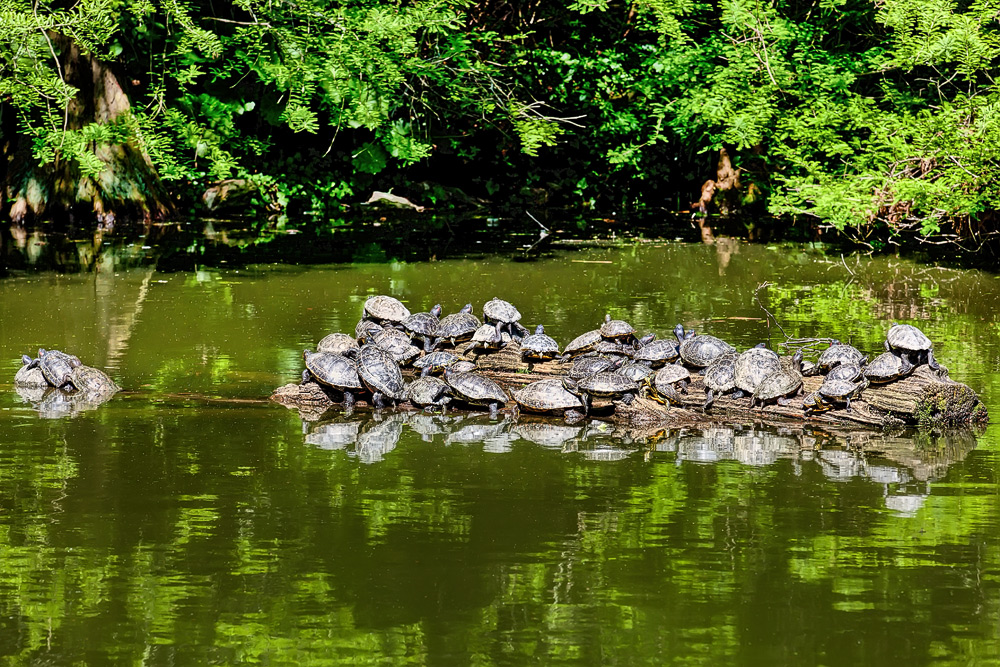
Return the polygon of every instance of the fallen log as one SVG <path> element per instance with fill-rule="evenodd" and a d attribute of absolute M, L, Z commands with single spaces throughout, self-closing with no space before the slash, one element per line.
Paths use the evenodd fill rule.
<path fill-rule="evenodd" d="M 705 387 L 702 374 L 693 371 L 687 393 L 680 395 L 680 405 L 667 406 L 641 396 L 626 405 L 620 401 L 595 403 L 595 417 L 608 419 L 617 423 L 648 427 L 729 422 L 773 421 L 786 423 L 790 421 L 828 425 L 851 425 L 880 428 L 911 425 L 930 427 L 952 427 L 981 425 L 988 421 L 987 409 L 975 392 L 968 386 L 948 379 L 946 371 L 940 374 L 922 364 L 909 377 L 884 385 L 871 385 L 863 391 L 862 397 L 852 402 L 850 411 L 840 407 L 809 415 L 804 411 L 802 399 L 822 384 L 823 376 L 803 377 L 803 392 L 784 406 L 778 405 L 750 408 L 750 397 L 735 399 L 725 395 L 717 396 L 711 411 L 704 411 Z M 479 373 L 496 381 L 508 390 L 543 379 L 565 376 L 571 367 L 571 363 L 554 360 L 530 364 L 522 360 L 519 345 L 512 343 L 500 350 L 489 354 L 474 354 L 469 344 L 460 345 L 455 351 L 477 363 Z M 302 385 L 284 385 L 272 397 L 273 401 L 312 412 L 321 412 L 333 405 L 335 399 L 313 382 Z"/>

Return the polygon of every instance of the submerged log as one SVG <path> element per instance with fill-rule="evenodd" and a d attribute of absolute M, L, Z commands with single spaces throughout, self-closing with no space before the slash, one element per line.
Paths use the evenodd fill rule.
<path fill-rule="evenodd" d="M 909 377 L 884 385 L 871 385 L 863 391 L 862 398 L 852 401 L 850 412 L 843 407 L 812 414 L 805 414 L 802 399 L 822 384 L 823 376 L 804 377 L 802 393 L 784 406 L 776 405 L 750 408 L 750 397 L 735 399 L 728 396 L 717 396 L 711 411 L 704 411 L 705 387 L 702 374 L 692 372 L 692 381 L 685 394 L 680 395 L 680 405 L 667 406 L 641 396 L 629 403 L 596 401 L 594 417 L 606 418 L 619 423 L 648 427 L 688 424 L 756 421 L 799 422 L 829 425 L 862 426 L 879 428 L 910 425 L 954 427 L 985 424 L 988 419 L 987 409 L 973 390 L 968 386 L 940 376 L 928 366 L 922 364 Z M 503 349 L 489 354 L 474 355 L 468 344 L 460 345 L 455 351 L 478 363 L 480 374 L 496 381 L 509 391 L 538 380 L 566 376 L 572 363 L 553 360 L 530 364 L 522 360 L 519 345 L 512 343 Z M 328 409 L 335 401 L 316 384 L 311 382 L 304 385 L 286 385 L 275 392 L 271 399 L 289 406 L 312 411 Z"/>

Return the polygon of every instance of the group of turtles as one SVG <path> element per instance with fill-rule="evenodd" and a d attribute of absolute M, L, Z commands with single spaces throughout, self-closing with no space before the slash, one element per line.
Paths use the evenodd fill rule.
<path fill-rule="evenodd" d="M 54 350 L 39 349 L 38 356 L 34 358 L 22 354 L 22 365 L 14 377 L 15 390 L 25 399 L 37 404 L 44 412 L 58 413 L 76 411 L 101 404 L 113 396 L 120 388 L 108 375 L 99 369 L 82 364 L 77 356 Z"/>
<path fill-rule="evenodd" d="M 629 323 L 606 315 L 600 326 L 577 337 L 563 348 L 538 325 L 533 334 L 520 323 L 521 315 L 515 306 L 496 297 L 483 305 L 481 322 L 470 304 L 443 318 L 440 304 L 426 312 L 412 313 L 397 299 L 381 294 L 367 299 L 353 336 L 333 332 L 318 343 L 316 351 L 304 350 L 303 382 L 316 381 L 349 406 L 360 393 L 370 394 L 372 403 L 380 408 L 406 401 L 421 409 L 444 408 L 453 402 L 488 408 L 492 417 L 509 401 L 530 412 L 561 414 L 572 420 L 588 414 L 596 398 L 627 404 L 640 395 L 667 404 L 681 404 L 694 370 L 702 375 L 706 394 L 703 410 L 711 410 L 717 396 L 750 397 L 750 408 L 775 403 L 783 405 L 803 393 L 803 376 L 824 374 L 822 387 L 803 399 L 804 410 L 809 414 L 842 406 L 848 409 L 869 384 L 884 384 L 906 376 L 923 363 L 938 371 L 931 341 L 916 327 L 898 323 L 889 329 L 883 353 L 870 362 L 856 347 L 834 340 L 815 363 L 803 362 L 802 350 L 785 359 L 762 344 L 741 353 L 720 338 L 675 326 L 672 337 L 658 339 L 653 333 L 641 337 Z M 535 363 L 556 360 L 564 364 L 566 372 L 508 391 L 481 372 L 476 359 L 513 345 L 530 370 Z M 417 377 L 408 383 L 402 370 L 411 366 Z"/>

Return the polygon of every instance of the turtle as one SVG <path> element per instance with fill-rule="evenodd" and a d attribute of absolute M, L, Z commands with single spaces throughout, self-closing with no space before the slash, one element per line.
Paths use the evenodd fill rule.
<path fill-rule="evenodd" d="M 115 383 L 108 375 L 99 369 L 81 364 L 73 369 L 71 376 L 71 382 L 78 390 L 88 395 L 98 398 L 111 395 L 121 390 L 120 386 Z"/>
<path fill-rule="evenodd" d="M 423 341 L 423 348 L 425 352 L 430 351 L 433 346 L 435 334 L 440 323 L 439 319 L 442 309 L 440 304 L 436 304 L 429 312 L 421 312 L 411 314 L 402 321 L 403 329 L 409 334 L 411 339 L 416 336 L 421 336 Z"/>
<path fill-rule="evenodd" d="M 372 344 L 363 345 L 358 354 L 358 375 L 362 381 L 373 393 L 373 404 L 378 408 L 387 407 L 386 399 L 393 401 L 400 401 L 405 399 L 405 387 L 400 369 L 390 353 Z"/>
<path fill-rule="evenodd" d="M 576 380 L 580 380 L 600 372 L 607 371 L 612 371 L 621 366 L 620 361 L 616 367 L 616 361 L 604 357 L 594 356 L 578 357 L 574 362 L 568 373 L 569 377 Z"/>
<path fill-rule="evenodd" d="M 38 359 L 33 359 L 27 355 L 22 355 L 22 366 L 18 370 L 14 379 L 14 386 L 19 388 L 28 389 L 44 389 L 50 386 L 39 365 Z"/>
<path fill-rule="evenodd" d="M 818 412 L 826 411 L 832 408 L 832 404 L 824 401 L 817 390 L 807 395 L 803 399 L 803 410 L 808 415 Z"/>
<path fill-rule="evenodd" d="M 766 348 L 761 344 L 740 354 L 735 365 L 735 380 L 737 388 L 743 392 L 752 395 L 763 380 L 772 373 L 780 369 L 781 365 L 778 355 L 773 351 Z"/>
<path fill-rule="evenodd" d="M 617 341 L 624 344 L 631 344 L 636 342 L 635 330 L 629 323 L 623 320 L 616 320 L 611 317 L 610 313 L 606 313 L 604 322 L 600 328 L 600 332 L 602 337 L 607 340 Z"/>
<path fill-rule="evenodd" d="M 492 324 L 482 324 L 476 331 L 472 337 L 472 348 L 477 355 L 501 349 L 506 343 L 510 342 L 511 338 L 509 333 L 505 331 L 502 332 Z"/>
<path fill-rule="evenodd" d="M 452 368 L 456 372 L 470 372 L 474 371 L 478 368 L 475 363 L 464 359 L 460 359 L 446 368 Z"/>
<path fill-rule="evenodd" d="M 420 355 L 420 348 L 411 344 L 410 337 L 406 334 L 396 329 L 388 328 L 372 335 L 369 342 L 390 353 L 396 362 L 403 365 L 407 365 Z"/>
<path fill-rule="evenodd" d="M 597 354 L 614 358 L 619 357 L 623 358 L 630 357 L 634 351 L 632 347 L 615 340 L 602 339 L 594 345 L 594 350 Z"/>
<path fill-rule="evenodd" d="M 441 406 L 442 412 L 446 411 L 447 404 L 452 400 L 451 393 L 451 387 L 443 380 L 434 376 L 423 376 L 416 379 L 407 386 L 406 392 L 409 399 L 416 406 L 427 410 L 435 406 Z"/>
<path fill-rule="evenodd" d="M 361 345 L 369 343 L 372 337 L 383 330 L 383 326 L 370 320 L 362 319 L 356 324 L 355 331 L 357 342 Z"/>
<path fill-rule="evenodd" d="M 817 402 L 832 405 L 838 405 L 846 402 L 846 411 L 851 411 L 851 399 L 860 397 L 861 393 L 868 385 L 868 381 L 863 378 L 860 382 L 854 382 L 843 380 L 827 378 L 815 393 L 818 397 L 811 400 L 814 407 Z"/>
<path fill-rule="evenodd" d="M 536 328 L 534 333 L 522 339 L 520 343 L 522 358 L 536 360 L 545 360 L 552 359 L 559 355 L 559 345 L 554 339 L 544 333 L 544 326 L 540 323 Z"/>
<path fill-rule="evenodd" d="M 446 340 L 453 346 L 458 342 L 470 339 L 482 323 L 472 314 L 473 306 L 469 302 L 459 312 L 450 314 L 440 319 L 438 326 L 434 334 L 435 340 L 432 348 Z"/>
<path fill-rule="evenodd" d="M 562 412 L 568 419 L 573 420 L 578 418 L 576 413 L 584 409 L 583 399 L 577 394 L 570 392 L 563 384 L 561 379 L 556 378 L 536 381 L 512 392 L 512 398 L 522 409 L 532 412 L 549 413 Z"/>
<path fill-rule="evenodd" d="M 318 352 L 326 352 L 343 355 L 356 353 L 360 346 L 355 338 L 343 333 L 331 333 L 320 340 L 316 347 Z"/>
<path fill-rule="evenodd" d="M 689 336 L 685 335 L 679 347 L 679 353 L 684 363 L 691 367 L 700 368 L 706 367 L 718 356 L 724 353 L 736 351 L 732 346 L 718 338 L 707 334 Z"/>
<path fill-rule="evenodd" d="M 632 361 L 625 363 L 615 371 L 639 383 L 646 377 L 651 375 L 655 372 L 651 367 L 644 364 Z"/>
<path fill-rule="evenodd" d="M 638 350 L 633 354 L 634 361 L 644 364 L 652 368 L 658 367 L 676 360 L 679 356 L 678 344 L 673 341 L 662 339 L 658 340 L 654 339 L 640 346 Z"/>
<path fill-rule="evenodd" d="M 473 372 L 458 373 L 448 368 L 445 372 L 445 379 L 459 398 L 465 402 L 475 405 L 484 405 L 489 407 L 491 419 L 496 419 L 499 406 L 506 403 L 509 399 L 501 387 L 494 381 Z"/>
<path fill-rule="evenodd" d="M 831 344 L 820 356 L 816 364 L 819 368 L 819 372 L 824 374 L 841 364 L 848 363 L 861 364 L 865 357 L 865 355 L 851 345 L 845 344 L 834 338 Z"/>
<path fill-rule="evenodd" d="M 332 387 L 342 392 L 344 396 L 344 403 L 347 407 L 354 403 L 354 392 L 364 388 L 359 375 L 357 367 L 353 361 L 341 355 L 327 352 L 313 352 L 307 349 L 302 352 L 306 368 L 303 372 L 302 377 L 303 383 L 313 379 L 320 384 Z"/>
<path fill-rule="evenodd" d="M 908 353 L 898 354 L 891 352 L 885 352 L 877 357 L 864 368 L 864 376 L 867 381 L 873 384 L 885 384 L 909 375 L 916 367 L 910 362 Z"/>
<path fill-rule="evenodd" d="M 826 373 L 825 381 L 834 380 L 845 380 L 849 382 L 858 382 L 863 376 L 864 370 L 864 366 L 858 363 L 841 363 L 836 366 Z"/>
<path fill-rule="evenodd" d="M 484 322 L 495 325 L 498 336 L 505 330 L 514 338 L 519 339 L 523 337 L 520 333 L 520 329 L 516 329 L 512 325 L 520 320 L 521 314 L 513 305 L 506 301 L 495 297 L 483 305 L 483 310 Z"/>
<path fill-rule="evenodd" d="M 647 377 L 646 382 L 649 389 L 649 397 L 668 406 L 670 403 L 681 404 L 678 388 L 681 393 L 686 393 L 686 386 L 690 378 L 690 371 L 679 364 L 666 364 L 653 375 Z"/>
<path fill-rule="evenodd" d="M 401 325 L 406 318 L 410 316 L 410 311 L 398 300 L 392 297 L 384 295 L 377 295 L 368 298 L 365 302 L 363 309 L 364 318 L 373 321 L 381 323 L 388 323 L 392 325 Z"/>
<path fill-rule="evenodd" d="M 886 335 L 885 347 L 886 351 L 896 351 L 902 353 L 911 353 L 916 365 L 927 363 L 934 371 L 940 371 L 942 367 L 936 361 L 933 354 L 933 342 L 919 329 L 912 325 L 893 323 Z"/>
<path fill-rule="evenodd" d="M 71 379 L 72 370 L 78 366 L 82 365 L 80 360 L 76 356 L 67 354 L 57 350 L 49 350 L 39 349 L 39 354 L 37 359 L 38 365 L 49 384 L 57 388 L 69 387 L 74 390 Z"/>
<path fill-rule="evenodd" d="M 704 379 L 706 398 L 703 409 L 706 413 L 712 406 L 716 396 L 730 392 L 733 399 L 743 397 L 743 391 L 737 388 L 736 381 L 736 362 L 739 357 L 734 351 L 717 357 L 704 371 Z"/>
<path fill-rule="evenodd" d="M 581 397 L 585 406 L 585 414 L 589 411 L 592 397 L 620 398 L 624 404 L 629 405 L 635 397 L 639 390 L 638 384 L 621 374 L 611 371 L 603 371 L 584 378 L 578 381 L 568 377 L 563 379 L 563 383 L 567 390 Z"/>
<path fill-rule="evenodd" d="M 574 339 L 564 348 L 563 361 L 592 352 L 596 344 L 602 340 L 601 331 L 599 329 L 586 332 Z"/>
<path fill-rule="evenodd" d="M 787 405 L 789 396 L 800 393 L 802 389 L 802 377 L 801 372 L 802 350 L 797 350 L 793 357 L 789 368 L 782 367 L 763 379 L 751 397 L 751 407 L 758 403 L 763 407 L 770 402 L 775 401 L 780 405 Z"/>
<path fill-rule="evenodd" d="M 426 354 L 413 362 L 413 366 L 421 370 L 421 376 L 426 376 L 438 372 L 443 372 L 445 368 L 459 361 L 460 357 L 453 353 L 448 351 L 438 351 Z"/>

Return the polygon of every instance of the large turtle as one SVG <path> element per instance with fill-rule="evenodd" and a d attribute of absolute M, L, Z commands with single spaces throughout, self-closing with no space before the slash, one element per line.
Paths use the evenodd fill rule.
<path fill-rule="evenodd" d="M 861 393 L 868 385 L 868 381 L 864 379 L 859 382 L 852 382 L 845 380 L 832 379 L 827 378 L 815 393 L 816 397 L 808 403 L 804 400 L 804 407 L 816 411 L 823 408 L 816 405 L 826 404 L 834 406 L 846 403 L 846 411 L 851 411 L 851 399 L 860 397 Z"/>
<path fill-rule="evenodd" d="M 413 362 L 413 366 L 421 370 L 421 376 L 426 376 L 435 373 L 443 372 L 445 368 L 459 361 L 460 357 L 453 353 L 448 351 L 438 351 L 429 353 Z"/>
<path fill-rule="evenodd" d="M 511 340 L 510 334 L 506 331 L 501 331 L 492 324 L 484 324 L 475 331 L 472 337 L 472 349 L 477 355 L 498 350 Z"/>
<path fill-rule="evenodd" d="M 690 371 L 679 364 L 666 364 L 653 375 L 647 377 L 646 383 L 650 390 L 648 395 L 652 399 L 668 405 L 672 403 L 680 405 L 682 401 L 678 392 L 685 393 L 687 384 L 690 380 Z"/>
<path fill-rule="evenodd" d="M 605 357 L 593 356 L 586 356 L 577 358 L 568 372 L 568 376 L 573 379 L 578 380 L 582 379 L 603 371 L 614 371 L 622 365 L 622 359 L 614 360 Z"/>
<path fill-rule="evenodd" d="M 781 365 L 778 355 L 773 351 L 766 348 L 761 344 L 740 354 L 735 365 L 735 380 L 737 388 L 746 393 L 752 395 L 763 380 L 772 373 L 780 369 Z"/>
<path fill-rule="evenodd" d="M 364 388 L 355 363 L 342 355 L 326 352 L 313 352 L 307 349 L 302 352 L 306 368 L 303 372 L 302 379 L 304 383 L 312 379 L 323 385 L 332 387 L 342 392 L 344 396 L 344 404 L 350 407 L 354 402 L 354 392 Z"/>
<path fill-rule="evenodd" d="M 496 328 L 498 335 L 505 331 L 510 334 L 513 338 L 519 339 L 523 337 L 520 332 L 520 329 L 512 326 L 520 320 L 521 314 L 513 305 L 508 302 L 495 297 L 491 300 L 485 303 L 483 307 L 483 315 L 486 323 L 493 324 Z"/>
<path fill-rule="evenodd" d="M 908 353 L 898 354 L 891 352 L 885 352 L 877 357 L 864 368 L 864 376 L 871 384 L 885 384 L 902 378 L 910 374 L 915 367 L 910 361 Z"/>
<path fill-rule="evenodd" d="M 399 300 L 392 297 L 384 295 L 377 295 L 367 299 L 363 308 L 364 318 L 381 323 L 388 323 L 394 325 L 401 325 L 404 320 L 411 315 L 409 311 Z"/>
<path fill-rule="evenodd" d="M 925 362 L 935 371 L 941 370 L 941 366 L 936 361 L 933 354 L 933 343 L 921 330 L 914 326 L 905 324 L 893 324 L 887 332 L 885 346 L 887 351 L 895 351 L 899 353 L 909 353 L 915 361 L 914 366 Z"/>
<path fill-rule="evenodd" d="M 369 342 L 390 353 L 396 362 L 403 365 L 407 365 L 420 355 L 420 348 L 412 345 L 410 337 L 406 334 L 398 330 L 391 328 L 387 328 L 373 335 Z"/>
<path fill-rule="evenodd" d="M 430 351 L 433 346 L 435 336 L 440 323 L 439 319 L 442 309 L 441 304 L 437 304 L 428 312 L 421 312 L 411 314 L 402 321 L 402 325 L 405 331 L 410 335 L 411 339 L 416 336 L 420 336 L 423 341 L 423 348 L 425 352 Z"/>
<path fill-rule="evenodd" d="M 57 388 L 67 387 L 74 389 L 71 378 L 73 369 L 81 365 L 81 361 L 76 356 L 67 354 L 57 350 L 49 350 L 39 349 L 38 365 L 49 384 Z"/>
<path fill-rule="evenodd" d="M 865 355 L 851 345 L 842 343 L 838 340 L 834 339 L 831 344 L 820 356 L 816 364 L 820 373 L 827 373 L 834 368 L 841 364 L 862 364 L 865 359 Z"/>
<path fill-rule="evenodd" d="M 452 388 L 457 397 L 469 404 L 489 406 L 491 420 L 497 418 L 499 407 L 507 402 L 508 397 L 501 387 L 494 381 L 472 372 L 462 373 L 455 372 L 448 368 L 445 372 L 445 379 Z"/>
<path fill-rule="evenodd" d="M 33 359 L 27 355 L 22 355 L 22 366 L 18 370 L 15 376 L 14 383 L 15 387 L 26 389 L 45 389 L 50 386 L 48 381 L 42 372 L 37 359 Z"/>
<path fill-rule="evenodd" d="M 98 399 L 111 395 L 121 390 L 120 386 L 115 383 L 108 375 L 99 369 L 81 364 L 73 369 L 71 376 L 71 382 L 79 391 Z"/>
<path fill-rule="evenodd" d="M 543 324 L 538 324 L 534 333 L 524 338 L 520 343 L 522 358 L 529 360 L 547 360 L 552 359 L 559 355 L 559 345 L 553 338 L 545 334 Z"/>
<path fill-rule="evenodd" d="M 667 363 L 671 363 L 678 359 L 679 355 L 678 343 L 670 340 L 660 339 L 653 339 L 646 343 L 641 345 L 637 351 L 633 354 L 633 361 L 644 364 L 652 368 L 657 368 Z"/>
<path fill-rule="evenodd" d="M 582 411 L 585 407 L 582 398 L 578 395 L 567 390 L 560 378 L 542 380 L 534 382 L 512 392 L 512 398 L 523 409 L 531 412 L 548 413 L 562 413 L 569 420 L 575 420 L 582 416 Z"/>
<path fill-rule="evenodd" d="M 737 388 L 736 381 L 736 362 L 739 357 L 734 351 L 717 357 L 704 371 L 704 379 L 706 399 L 702 409 L 706 412 L 711 409 L 716 396 L 731 392 L 731 398 L 739 398 L 743 396 L 743 391 Z"/>
<path fill-rule="evenodd" d="M 471 303 L 465 305 L 459 312 L 450 314 L 440 319 L 435 335 L 434 347 L 444 341 L 449 341 L 453 347 L 458 342 L 469 340 L 480 326 L 480 321 L 472 313 L 473 307 Z"/>
<path fill-rule="evenodd" d="M 436 406 L 442 408 L 442 412 L 446 411 L 447 404 L 451 401 L 451 387 L 442 379 L 432 376 L 423 376 L 410 383 L 407 387 L 407 395 L 410 401 L 415 405 L 426 410 Z"/>
<path fill-rule="evenodd" d="M 317 346 L 317 351 L 345 355 L 354 355 L 360 347 L 356 339 L 344 333 L 331 333 L 320 340 Z"/>
<path fill-rule="evenodd" d="M 632 344 L 636 342 L 635 330 L 627 321 L 612 319 L 610 313 L 606 313 L 604 322 L 599 329 L 602 337 L 607 340 L 617 341 L 624 344 Z"/>
<path fill-rule="evenodd" d="M 649 376 L 655 373 L 654 369 L 644 364 L 632 361 L 625 363 L 615 371 L 638 383 L 640 383 Z"/>
<path fill-rule="evenodd" d="M 801 373 L 802 351 L 798 350 L 793 356 L 789 368 L 782 367 L 769 375 L 761 381 L 751 398 L 751 407 L 759 403 L 762 407 L 771 402 L 776 402 L 780 405 L 787 405 L 789 401 L 788 397 L 800 393 L 802 389 L 802 377 Z"/>
<path fill-rule="evenodd" d="M 562 359 L 565 360 L 592 352 L 596 344 L 603 340 L 600 330 L 598 329 L 586 332 L 575 338 L 565 347 Z"/>
<path fill-rule="evenodd" d="M 592 397 L 620 398 L 623 403 L 627 405 L 632 402 L 639 390 L 638 384 L 626 377 L 613 371 L 603 371 L 584 378 L 578 381 L 568 377 L 563 379 L 564 386 L 568 391 L 582 397 L 585 407 L 585 413 L 589 412 Z"/>
<path fill-rule="evenodd" d="M 400 401 L 405 400 L 405 387 L 401 371 L 391 354 L 375 345 L 369 344 L 361 347 L 358 356 L 358 374 L 363 383 L 373 392 L 372 400 L 375 407 L 382 408 L 387 406 L 386 398 L 392 401 Z"/>
<path fill-rule="evenodd" d="M 702 334 L 687 337 L 686 334 L 679 347 L 679 354 L 685 364 L 695 368 L 703 368 L 708 366 L 714 359 L 722 354 L 736 350 L 731 345 L 711 335 Z"/>

